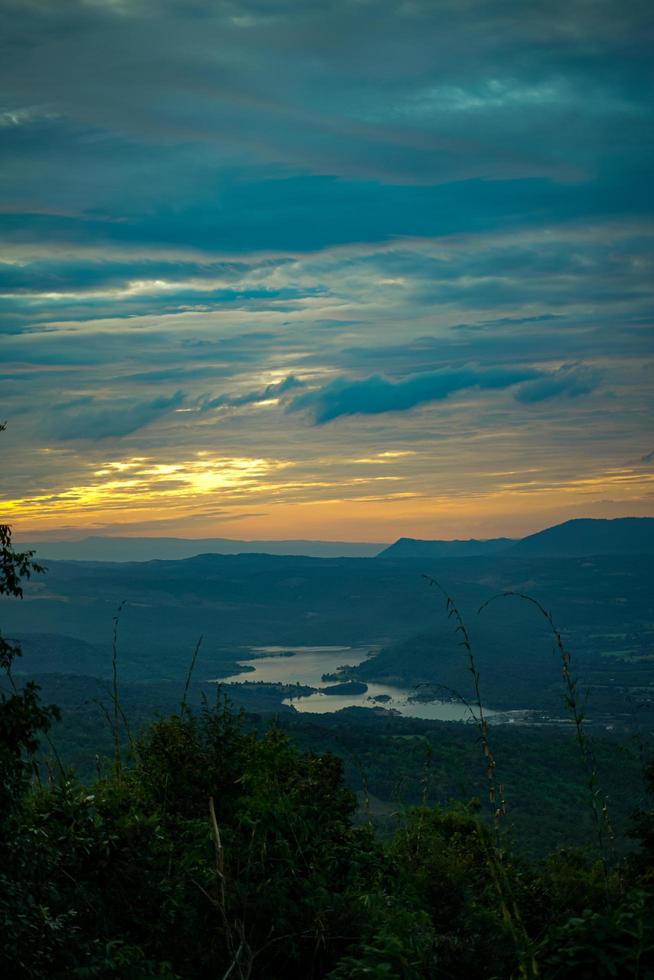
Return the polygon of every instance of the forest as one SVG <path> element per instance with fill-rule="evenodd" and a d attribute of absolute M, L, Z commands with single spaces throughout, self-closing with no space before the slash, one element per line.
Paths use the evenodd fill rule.
<path fill-rule="evenodd" d="M 573 725 L 550 739 L 544 756 L 564 760 L 545 790 L 529 789 L 529 768 L 505 787 L 495 755 L 517 753 L 516 773 L 525 767 L 526 745 L 493 732 L 478 709 L 469 737 L 440 738 L 438 727 L 402 720 L 378 719 L 377 739 L 369 737 L 376 723 L 331 725 L 331 740 L 342 752 L 326 750 L 330 728 L 237 710 L 217 687 L 211 697 L 193 686 L 190 670 L 169 711 L 136 711 L 120 690 L 116 647 L 105 714 L 107 741 L 94 773 L 77 773 L 58 752 L 52 735 L 65 724 L 59 707 L 46 701 L 36 682 L 16 673 L 21 649 L 4 637 L 1 652 L 6 679 L 0 701 L 0 904 L 3 974 L 10 977 L 319 978 L 378 978 L 654 977 L 654 800 L 645 796 L 616 825 L 599 777 L 603 747 L 589 740 L 569 657 L 561 639 L 563 674 Z M 390 812 L 378 813 L 366 781 L 359 800 L 346 781 L 347 760 L 380 771 L 379 756 L 364 745 L 382 745 L 386 760 L 398 748 L 411 790 Z M 3 527 L 0 591 L 19 599 L 25 580 L 41 570 L 30 553 L 13 549 L 9 528 Z M 570 795 L 570 821 L 585 813 L 583 844 L 560 827 L 542 832 L 538 802 L 546 792 Z M 476 795 L 433 802 L 430 784 L 433 769 L 447 771 L 469 768 L 477 771 Z M 537 802 L 523 814 L 518 843 L 509 827 L 505 795 L 508 788 Z M 644 788 L 654 792 L 654 763 L 642 757 Z M 558 844 L 545 852 L 541 843 L 550 836 Z M 530 836 L 542 846 L 523 846 Z"/>

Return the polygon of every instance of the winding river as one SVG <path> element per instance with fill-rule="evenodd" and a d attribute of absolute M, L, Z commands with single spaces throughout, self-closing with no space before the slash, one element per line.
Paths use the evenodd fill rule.
<path fill-rule="evenodd" d="M 285 699 L 284 703 L 301 712 L 321 714 L 352 707 L 383 708 L 404 716 L 425 719 L 457 722 L 470 720 L 470 711 L 458 701 L 431 700 L 427 701 L 411 700 L 421 693 L 419 689 L 369 682 L 367 692 L 358 694 L 324 694 L 324 689 L 334 684 L 335 680 L 323 681 L 322 674 L 335 674 L 342 665 L 356 666 L 369 656 L 369 647 L 329 646 L 314 646 L 288 647 L 266 646 L 251 648 L 254 659 L 242 662 L 250 669 L 221 679 L 225 683 L 262 682 L 306 685 L 318 689 L 315 693 Z M 490 717 L 494 712 L 485 710 Z"/>

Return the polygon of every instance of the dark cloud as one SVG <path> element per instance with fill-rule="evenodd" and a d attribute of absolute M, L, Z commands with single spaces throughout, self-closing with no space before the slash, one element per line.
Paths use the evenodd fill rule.
<path fill-rule="evenodd" d="M 527 404 L 536 403 L 560 396 L 574 398 L 591 393 L 597 386 L 600 381 L 598 371 L 583 365 L 572 364 L 563 366 L 556 371 L 539 378 L 527 382 L 518 389 L 515 396 L 518 401 Z"/>
<path fill-rule="evenodd" d="M 181 405 L 185 399 L 183 393 L 179 391 L 170 396 L 156 398 L 149 401 L 137 401 L 126 399 L 113 401 L 96 399 L 90 396 L 81 397 L 55 406 L 48 422 L 48 430 L 50 437 L 56 441 L 85 440 L 101 440 L 126 436 L 159 419 Z"/>
<path fill-rule="evenodd" d="M 396 383 L 378 375 L 359 380 L 339 378 L 321 388 L 309 391 L 295 397 L 288 407 L 289 412 L 307 410 L 313 414 L 316 424 L 323 424 L 341 416 L 358 414 L 371 415 L 383 413 L 404 411 L 425 403 L 444 400 L 453 393 L 470 388 L 499 389 L 510 387 L 520 382 L 540 377 L 540 372 L 527 368 L 506 369 L 498 368 L 465 368 L 461 369 L 445 369 L 440 371 L 415 375 Z"/>
<path fill-rule="evenodd" d="M 96 291 L 114 291 L 124 289 L 136 282 L 158 281 L 181 282 L 196 280 L 201 288 L 208 280 L 217 280 L 224 284 L 237 282 L 249 271 L 249 264 L 232 262 L 200 261 L 172 262 L 163 257 L 152 257 L 147 261 L 137 256 L 128 260 L 107 255 L 101 260 L 94 260 L 90 257 L 85 261 L 80 261 L 79 257 L 67 261 L 55 252 L 50 259 L 42 257 L 24 264 L 0 264 L 0 292 L 29 296 L 36 293 L 76 293 L 83 294 Z"/>
<path fill-rule="evenodd" d="M 566 215 L 637 207 L 647 186 L 652 77 L 645 5 L 608 0 L 601 4 L 559 0 L 546 6 L 483 1 L 463 3 L 339 2 L 304 4 L 242 2 L 177 4 L 63 2 L 56 4 L 3 0 L 5 34 L 3 49 L 3 196 L 17 223 L 13 233 L 23 235 L 21 217 L 29 212 L 31 227 L 61 236 L 149 241 L 197 241 L 259 247 L 293 240 L 304 247 L 357 237 L 444 232 L 461 221 L 480 226 L 494 213 L 509 221 L 540 221 L 551 209 Z M 389 184 L 408 193 L 390 194 Z"/>
<path fill-rule="evenodd" d="M 239 395 L 221 395 L 214 398 L 203 400 L 200 405 L 202 411 L 226 407 L 239 407 L 262 402 L 271 399 L 280 399 L 292 392 L 304 387 L 304 383 L 293 375 L 289 375 L 280 382 L 270 384 L 262 388 Z"/>

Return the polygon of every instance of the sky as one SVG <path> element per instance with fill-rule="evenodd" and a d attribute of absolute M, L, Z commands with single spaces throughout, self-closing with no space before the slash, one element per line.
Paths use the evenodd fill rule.
<path fill-rule="evenodd" d="M 652 363 L 654 31 L 649 4 L 624 0 L 224 0 L 0 0 L 0 421 L 0 513 L 20 539 L 112 534 L 391 541 L 401 535 L 426 538 L 518 536 L 570 518 L 653 515 Z"/>

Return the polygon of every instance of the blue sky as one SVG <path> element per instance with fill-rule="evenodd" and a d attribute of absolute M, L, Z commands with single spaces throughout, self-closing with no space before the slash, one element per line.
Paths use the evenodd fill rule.
<path fill-rule="evenodd" d="M 520 534 L 569 517 L 652 513 L 652 38 L 649 6 L 635 2 L 521 2 L 337 0 L 317 3 L 186 0 L 0 0 L 3 26 L 0 116 L 0 343 L 3 438 L 3 511 L 19 534 L 61 536 L 86 532 L 391 540 L 401 534 L 430 538 Z"/>

